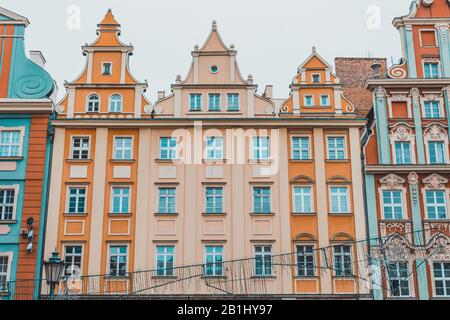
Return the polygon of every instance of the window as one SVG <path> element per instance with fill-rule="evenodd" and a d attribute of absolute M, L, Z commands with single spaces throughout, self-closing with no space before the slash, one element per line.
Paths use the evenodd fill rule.
<path fill-rule="evenodd" d="M 132 146 L 133 144 L 133 138 L 131 137 L 115 137 L 114 140 L 114 159 L 117 160 L 131 160 L 133 156 Z"/>
<path fill-rule="evenodd" d="M 304 98 L 304 102 L 305 106 L 313 106 L 314 102 L 313 96 L 311 95 L 305 95 Z"/>
<path fill-rule="evenodd" d="M 220 99 L 221 95 L 219 94 L 209 94 L 209 111 L 220 111 L 221 109 L 220 103 Z"/>
<path fill-rule="evenodd" d="M 321 106 L 329 106 L 330 104 L 330 102 L 329 95 L 321 95 Z"/>
<path fill-rule="evenodd" d="M 352 276 L 351 247 L 350 245 L 338 245 L 333 247 L 334 253 L 334 264 L 335 274 L 337 277 L 341 277 Z"/>
<path fill-rule="evenodd" d="M 130 187 L 113 187 L 112 190 L 112 213 L 130 213 Z"/>
<path fill-rule="evenodd" d="M 156 246 L 156 275 L 159 276 L 174 276 L 174 257 L 175 247 L 173 246 Z"/>
<path fill-rule="evenodd" d="M 73 137 L 72 140 L 72 144 L 71 159 L 78 160 L 88 160 L 89 158 L 90 145 L 90 141 L 89 137 Z"/>
<path fill-rule="evenodd" d="M 436 35 L 435 30 L 421 30 L 420 33 L 421 46 L 424 47 L 436 47 Z"/>
<path fill-rule="evenodd" d="M 429 219 L 446 219 L 447 214 L 446 201 L 445 197 L 446 197 L 445 191 L 437 190 L 439 191 L 431 190 L 426 190 L 426 204 L 428 216 Z"/>
<path fill-rule="evenodd" d="M 210 67 L 210 71 L 213 75 L 214 74 L 218 73 L 219 69 L 219 67 L 215 65 L 214 65 Z"/>
<path fill-rule="evenodd" d="M 109 275 L 116 277 L 126 276 L 127 270 L 127 266 L 128 256 L 127 254 L 128 250 L 128 246 L 119 245 L 115 246 L 109 246 L 108 264 L 109 270 Z"/>
<path fill-rule="evenodd" d="M 314 247 L 309 245 L 296 245 L 296 254 L 297 276 L 302 277 L 306 277 L 315 276 L 315 256 Z"/>
<path fill-rule="evenodd" d="M 440 118 L 440 106 L 438 101 L 426 101 L 424 102 L 425 116 L 427 118 Z"/>
<path fill-rule="evenodd" d="M 294 213 L 311 213 L 312 211 L 311 187 L 302 187 L 296 186 L 293 188 L 294 206 Z"/>
<path fill-rule="evenodd" d="M 207 187 L 205 192 L 206 194 L 206 213 L 222 213 L 224 212 L 223 207 L 223 188 L 221 187 Z"/>
<path fill-rule="evenodd" d="M 158 209 L 158 213 L 165 214 L 172 214 L 176 213 L 176 188 L 159 188 L 159 198 L 158 205 L 159 203 Z"/>
<path fill-rule="evenodd" d="M 80 245 L 69 245 L 64 247 L 64 256 L 65 268 L 64 275 L 68 277 L 81 275 L 82 265 L 82 246 Z"/>
<path fill-rule="evenodd" d="M 346 187 L 331 187 L 330 189 L 331 207 L 331 212 L 334 213 L 349 213 L 349 209 L 348 188 Z"/>
<path fill-rule="evenodd" d="M 8 292 L 8 285 L 9 277 L 8 279 L 9 273 L 9 257 L 7 256 L 0 256 L 0 292 Z"/>
<path fill-rule="evenodd" d="M 258 160 L 268 160 L 270 156 L 270 152 L 269 145 L 270 142 L 269 137 L 253 137 L 253 159 Z"/>
<path fill-rule="evenodd" d="M 0 133 L 0 157 L 19 157 L 21 154 L 21 141 L 22 139 L 20 130 L 2 130 Z"/>
<path fill-rule="evenodd" d="M 102 74 L 105 75 L 111 75 L 112 73 L 112 63 L 106 62 L 102 64 Z"/>
<path fill-rule="evenodd" d="M 450 297 L 450 262 L 439 262 L 433 264 L 434 279 L 434 283 L 435 295 L 438 297 Z"/>
<path fill-rule="evenodd" d="M 176 159 L 177 155 L 177 138 L 168 138 L 162 137 L 164 138 L 160 138 L 160 159 L 165 160 L 171 160 Z"/>
<path fill-rule="evenodd" d="M 262 213 L 266 214 L 271 213 L 271 191 L 270 187 L 254 187 L 253 190 L 253 209 L 254 213 Z"/>
<path fill-rule="evenodd" d="M 202 105 L 202 95 L 200 94 L 190 94 L 190 111 L 201 111 Z"/>
<path fill-rule="evenodd" d="M 118 113 L 122 112 L 122 96 L 117 94 L 115 94 L 110 97 L 109 110 L 109 112 Z"/>
<path fill-rule="evenodd" d="M 310 160 L 310 155 L 309 138 L 307 137 L 292 137 L 291 144 L 291 150 L 292 148 L 291 154 L 292 160 Z"/>
<path fill-rule="evenodd" d="M 328 159 L 331 160 L 345 160 L 346 158 L 345 142 L 345 138 L 343 137 L 328 137 Z"/>
<path fill-rule="evenodd" d="M 205 275 L 208 276 L 223 276 L 223 246 L 205 246 Z"/>
<path fill-rule="evenodd" d="M 68 190 L 68 198 L 67 213 L 74 214 L 81 214 L 86 213 L 86 188 L 82 187 L 69 187 Z"/>
<path fill-rule="evenodd" d="M 99 112 L 100 104 L 100 99 L 98 95 L 94 94 L 88 97 L 87 108 L 87 112 Z"/>
<path fill-rule="evenodd" d="M 384 219 L 403 219 L 403 210 L 402 195 L 402 191 L 383 191 L 383 203 L 384 215 Z"/>
<path fill-rule="evenodd" d="M 424 74 L 425 78 L 439 78 L 439 63 L 424 63 Z"/>
<path fill-rule="evenodd" d="M 411 143 L 409 142 L 395 142 L 395 144 L 396 164 L 411 164 Z"/>
<path fill-rule="evenodd" d="M 387 266 L 388 271 L 390 295 L 394 297 L 401 297 L 410 296 L 409 281 L 409 276 L 408 267 L 406 262 L 401 262 L 397 263 L 389 263 Z"/>
<path fill-rule="evenodd" d="M 446 160 L 444 142 L 440 141 L 430 141 L 428 142 L 429 154 L 429 158 L 430 164 L 445 164 Z"/>
<path fill-rule="evenodd" d="M 207 137 L 206 140 L 206 159 L 209 160 L 219 160 L 223 159 L 223 138 L 221 137 Z"/>
<path fill-rule="evenodd" d="M 259 276 L 262 277 L 267 276 L 271 276 L 272 274 L 272 246 L 269 245 L 265 246 L 259 246 L 259 245 L 254 247 L 254 272 L 255 276 Z"/>
<path fill-rule="evenodd" d="M 320 83 L 321 78 L 320 75 L 321 74 L 313 74 L 312 77 L 312 82 L 315 83 Z"/>
<path fill-rule="evenodd" d="M 239 94 L 228 94 L 227 97 L 227 105 L 228 111 L 239 111 Z"/>
<path fill-rule="evenodd" d="M 15 189 L 11 189 L 3 188 L 4 189 L 0 189 L 0 221 L 3 220 L 13 220 L 15 213 L 16 195 L 16 191 Z"/>

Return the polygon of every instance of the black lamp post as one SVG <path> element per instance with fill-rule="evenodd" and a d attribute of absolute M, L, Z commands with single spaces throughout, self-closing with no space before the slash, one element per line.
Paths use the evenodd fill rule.
<path fill-rule="evenodd" d="M 54 298 L 54 293 L 56 285 L 59 283 L 63 275 L 65 266 L 64 261 L 61 260 L 57 251 L 55 250 L 52 254 L 48 261 L 43 262 L 45 270 L 47 286 L 48 284 L 50 287 L 50 299 L 53 300 Z"/>

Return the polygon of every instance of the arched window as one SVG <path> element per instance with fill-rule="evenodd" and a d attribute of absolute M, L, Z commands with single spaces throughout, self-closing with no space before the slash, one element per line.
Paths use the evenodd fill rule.
<path fill-rule="evenodd" d="M 87 112 L 99 112 L 100 104 L 100 99 L 98 95 L 94 94 L 93 94 L 88 97 L 87 106 Z"/>
<path fill-rule="evenodd" d="M 109 106 L 109 111 L 117 113 L 122 112 L 122 96 L 118 94 L 115 94 L 110 97 Z"/>

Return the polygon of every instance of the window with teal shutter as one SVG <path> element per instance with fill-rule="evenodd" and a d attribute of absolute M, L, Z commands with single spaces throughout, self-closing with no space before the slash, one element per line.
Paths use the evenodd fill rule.
<path fill-rule="evenodd" d="M 209 94 L 209 111 L 220 111 L 221 109 L 220 103 L 220 99 L 221 95 L 219 94 Z"/>
<path fill-rule="evenodd" d="M 425 78 L 432 79 L 430 78 L 436 79 L 434 78 L 439 78 L 439 64 L 437 63 L 424 63 L 424 72 Z"/>
<path fill-rule="evenodd" d="M 429 143 L 428 141 L 429 153 L 429 158 L 430 164 L 444 164 L 446 161 L 445 153 L 444 142 L 438 141 L 430 141 Z"/>
<path fill-rule="evenodd" d="M 201 111 L 202 105 L 201 101 L 202 99 L 202 95 L 200 94 L 191 94 L 190 97 L 190 111 Z"/>
<path fill-rule="evenodd" d="M 411 143 L 409 142 L 395 142 L 396 162 L 398 164 L 411 164 Z"/>
<path fill-rule="evenodd" d="M 437 101 L 426 101 L 425 103 L 424 101 L 425 117 L 428 118 L 440 118 L 440 113 L 439 102 Z"/>

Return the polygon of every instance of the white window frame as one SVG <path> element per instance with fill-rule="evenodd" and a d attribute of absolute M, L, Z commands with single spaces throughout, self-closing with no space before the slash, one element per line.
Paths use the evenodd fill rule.
<path fill-rule="evenodd" d="M 200 112 L 202 111 L 203 103 L 203 94 L 201 93 L 190 93 L 189 96 L 189 112 Z M 195 96 L 199 96 L 200 98 L 200 103 L 199 108 L 193 109 L 192 108 L 192 100 L 194 97 Z M 198 101 L 196 100 L 195 100 L 196 102 Z M 197 103 L 196 106 L 197 108 Z"/>
<path fill-rule="evenodd" d="M 128 161 L 133 160 L 134 158 L 134 136 L 130 135 L 117 135 L 113 136 L 113 160 Z M 116 147 L 116 139 L 118 138 L 131 139 L 130 155 L 130 159 L 126 159 L 122 158 L 118 159 L 116 157 L 116 151 L 118 151 Z M 122 155 L 123 155 L 126 150 L 122 147 L 123 148 L 120 148 Z"/>
<path fill-rule="evenodd" d="M 408 279 L 409 295 L 406 295 L 394 296 L 391 294 L 390 283 L 390 279 L 388 267 L 385 268 L 385 273 L 387 285 L 389 288 L 389 290 L 387 290 L 387 296 L 390 298 L 404 298 L 413 297 L 414 295 L 414 285 L 411 280 L 411 271 L 414 268 L 410 262 L 400 261 L 396 261 L 398 262 L 390 262 L 393 263 L 406 263 L 407 265 Z"/>
<path fill-rule="evenodd" d="M 129 244 L 123 243 L 109 243 L 107 247 L 108 252 L 107 253 L 107 276 L 116 278 L 125 277 L 129 271 L 129 257 L 130 253 L 129 248 Z M 110 272 L 111 272 L 110 267 L 110 261 L 111 253 L 110 248 L 113 247 L 125 247 L 127 248 L 126 259 L 126 267 L 125 274 L 124 276 L 116 275 L 111 275 Z"/>
<path fill-rule="evenodd" d="M 443 220 L 447 220 L 449 216 L 449 200 L 448 200 L 450 196 L 449 190 L 450 189 L 446 188 L 433 189 L 426 187 L 422 189 L 424 190 L 423 191 L 424 207 L 426 216 L 425 217 L 426 220 L 436 220 L 438 221 Z M 428 204 L 426 194 L 426 193 L 430 191 L 437 192 L 443 192 L 444 194 L 444 201 L 445 201 L 444 205 L 446 212 L 446 217 L 442 218 L 430 218 L 430 215 L 428 211 Z"/>
<path fill-rule="evenodd" d="M 113 62 L 109 61 L 103 61 L 101 64 L 101 75 L 104 76 L 111 76 L 113 73 Z M 105 71 L 105 65 L 108 64 L 110 65 L 110 72 L 111 73 L 107 74 L 103 71 Z"/>
<path fill-rule="evenodd" d="M 207 136 L 205 139 L 205 150 L 204 159 L 209 160 L 223 160 L 224 158 L 224 145 L 225 141 L 224 137 L 220 136 Z M 213 143 L 212 147 L 208 146 L 208 139 L 213 139 Z M 214 155 L 211 159 L 208 155 L 211 150 L 213 151 Z M 221 146 L 220 149 L 217 145 L 217 141 L 218 141 L 221 140 Z M 216 153 L 218 152 L 222 153 L 221 154 L 221 157 L 217 157 Z"/>
<path fill-rule="evenodd" d="M 174 137 L 163 136 L 159 137 L 159 160 L 176 160 L 179 158 L 178 155 L 178 149 L 179 141 L 178 137 Z M 170 147 L 170 142 L 168 147 L 162 147 L 162 139 L 169 139 L 169 142 L 171 139 L 175 139 L 176 143 L 175 147 Z M 170 156 L 171 151 L 175 151 L 175 157 L 173 158 L 169 157 L 167 158 L 163 158 L 162 155 L 162 151 L 165 150 L 167 151 L 169 156 Z"/>
<path fill-rule="evenodd" d="M 347 140 L 347 136 L 342 134 L 327 134 L 325 143 L 326 141 L 327 156 L 327 160 L 334 161 L 344 161 L 348 160 L 348 149 L 347 151 L 348 145 Z M 331 159 L 330 155 L 329 144 L 329 139 L 332 138 L 343 138 L 344 140 L 344 158 L 342 159 Z"/>
<path fill-rule="evenodd" d="M 272 187 L 269 185 L 255 185 L 251 187 L 251 192 L 252 200 L 251 198 L 252 204 L 252 213 L 263 215 L 271 214 L 273 210 L 273 201 L 272 196 L 273 198 Z M 255 196 L 254 189 L 257 188 L 267 188 L 270 190 L 269 197 L 270 212 L 256 212 L 255 209 L 255 203 L 254 194 Z M 261 202 L 262 207 L 263 209 L 263 202 Z"/>
<path fill-rule="evenodd" d="M 12 252 L 0 252 L 0 257 L 6 257 L 8 260 L 6 276 L 6 285 L 8 286 L 8 284 L 11 278 L 11 274 L 12 262 L 14 255 L 14 253 Z M 3 293 L 1 290 L 0 293 Z M 8 291 L 8 287 L 7 288 Z"/>
<path fill-rule="evenodd" d="M 155 275 L 158 277 L 174 277 L 176 276 L 175 271 L 176 273 L 176 246 L 173 244 L 156 244 L 155 247 L 155 258 Z M 159 276 L 158 271 L 158 256 L 164 256 L 164 274 Z M 170 257 L 168 256 L 172 256 L 173 260 L 172 274 L 170 275 L 167 274 L 167 271 L 170 270 L 167 266 L 167 257 Z M 171 247 L 173 248 L 173 252 L 172 254 L 168 254 L 166 250 L 164 253 L 159 254 L 157 250 L 158 248 L 159 247 L 163 247 L 168 248 L 166 247 Z"/>
<path fill-rule="evenodd" d="M 132 210 L 132 186 L 130 185 L 115 185 L 115 184 L 110 186 L 110 208 L 109 212 L 114 215 L 124 215 L 131 214 Z M 127 188 L 129 189 L 129 193 L 128 198 L 129 198 L 128 205 L 128 212 L 115 212 L 113 211 L 114 207 L 114 189 L 116 188 Z M 121 196 L 120 198 L 121 208 L 123 205 L 123 196 Z"/>
<path fill-rule="evenodd" d="M 157 185 L 156 200 L 156 212 L 157 214 L 166 215 L 173 215 L 177 213 L 178 212 L 177 201 L 177 187 L 173 185 L 161 186 L 162 185 L 158 186 Z M 175 211 L 171 213 L 165 212 L 161 212 L 160 203 L 160 190 L 163 189 L 173 189 L 175 190 L 174 199 L 174 207 Z M 168 204 L 167 198 L 168 200 L 169 196 L 167 195 L 165 196 L 166 200 L 165 203 Z"/>
<path fill-rule="evenodd" d="M 316 277 L 317 273 L 317 260 L 316 247 L 315 243 L 305 242 L 296 242 L 295 244 L 294 242 L 295 250 L 295 277 L 301 278 L 303 279 L 308 278 L 312 278 Z M 298 247 L 312 247 L 313 251 L 312 253 L 313 261 L 313 275 L 299 275 L 299 268 L 298 270 L 299 260 Z"/>
<path fill-rule="evenodd" d="M 334 277 L 339 278 L 353 278 L 354 273 L 355 269 L 355 259 L 353 245 L 349 243 L 334 243 L 332 247 L 332 264 L 334 271 Z M 336 259 L 336 247 L 340 247 L 338 246 L 346 246 L 350 247 L 350 254 L 349 252 L 350 258 L 350 268 L 351 274 L 349 275 L 337 275 L 337 271 L 335 267 Z M 342 260 L 343 264 L 345 260 L 344 258 L 345 256 L 346 255 L 341 252 L 340 256 L 341 254 L 343 261 Z M 345 266 L 343 266 L 343 270 L 345 271 Z"/>
<path fill-rule="evenodd" d="M 252 140 L 252 148 L 251 150 L 252 160 L 257 161 L 261 161 L 270 160 L 271 158 L 271 140 L 269 136 L 253 136 L 251 142 Z M 263 146 L 256 147 L 256 142 L 257 140 L 262 141 L 262 139 L 267 139 L 268 143 L 267 142 L 267 147 L 263 147 Z M 261 157 L 260 158 L 256 158 L 256 150 L 257 148 L 259 152 Z M 263 151 L 264 153 L 267 149 L 267 157 L 262 157 Z"/>
<path fill-rule="evenodd" d="M 225 213 L 225 188 L 222 186 L 210 185 L 208 185 L 204 187 L 204 209 L 206 214 L 212 214 L 212 215 L 216 214 Z M 221 193 L 222 203 L 222 210 L 219 212 L 213 212 L 209 213 L 207 209 L 208 209 L 207 204 L 208 195 L 207 194 L 207 188 L 222 189 L 222 195 Z M 214 199 L 214 204 L 216 207 L 217 203 L 217 199 L 218 197 L 215 193 L 213 197 Z"/>
<path fill-rule="evenodd" d="M 301 161 L 312 160 L 312 156 L 311 137 L 310 135 L 292 135 L 290 140 L 291 146 L 291 160 L 297 161 Z M 297 139 L 295 138 L 304 139 L 302 138 L 307 138 L 308 140 L 308 159 L 295 159 L 294 156 L 294 139 Z M 302 150 L 300 147 L 300 151 Z"/>
<path fill-rule="evenodd" d="M 351 214 L 352 212 L 352 208 L 350 199 L 351 197 L 350 190 L 350 186 L 348 185 L 330 185 L 328 186 L 329 202 L 329 212 L 332 214 L 340 215 L 341 214 Z M 347 189 L 347 212 L 333 212 L 332 203 L 332 188 L 343 188 Z M 340 197 L 339 199 L 339 204 L 340 202 Z"/>
<path fill-rule="evenodd" d="M 450 287 L 448 291 L 449 293 L 448 295 L 437 295 L 436 290 L 436 282 L 435 284 L 436 279 L 434 275 L 434 265 L 435 263 L 438 264 L 450 263 L 450 261 L 430 261 L 430 268 L 432 280 L 432 287 L 433 297 L 436 298 L 446 298 L 450 297 L 450 289 Z M 443 281 L 445 282 L 446 280 L 444 279 L 448 279 L 450 282 L 450 277 L 448 278 L 444 278 L 437 278 L 437 280 Z"/>
<path fill-rule="evenodd" d="M 303 102 L 304 100 L 304 106 L 307 107 L 314 107 L 315 104 L 314 99 L 314 95 L 310 94 L 305 94 L 304 97 Z M 311 105 L 307 104 L 307 97 L 311 97 Z"/>
<path fill-rule="evenodd" d="M 0 139 L 1 137 L 1 133 L 4 131 L 19 131 L 20 133 L 20 138 L 18 155 L 16 156 L 4 157 L 0 157 L 0 159 L 3 158 L 8 158 L 12 157 L 13 158 L 18 157 L 22 157 L 23 155 L 23 148 L 25 132 L 25 127 L 9 127 L 1 126 L 0 129 Z"/>
<path fill-rule="evenodd" d="M 293 213 L 296 214 L 311 214 L 315 212 L 315 208 L 314 204 L 315 200 L 314 195 L 313 185 L 305 185 L 299 184 L 296 184 L 292 185 L 292 203 Z M 311 210 L 308 212 L 299 212 L 296 210 L 295 199 L 296 194 L 295 189 L 298 188 L 309 188 L 310 190 L 310 195 L 311 201 L 310 199 L 311 206 L 310 204 Z"/>
<path fill-rule="evenodd" d="M 211 278 L 218 277 L 223 277 L 224 275 L 225 269 L 224 271 L 225 265 L 225 246 L 222 244 L 206 244 L 203 246 L 204 264 L 204 276 L 207 277 L 213 277 Z M 221 261 L 222 267 L 222 274 L 216 274 L 216 262 L 213 262 L 214 266 L 214 270 L 213 275 L 207 275 L 206 273 L 207 259 L 207 255 L 214 255 L 214 257 L 218 256 L 218 253 L 214 252 L 214 253 L 207 254 L 206 249 L 206 247 L 221 247 L 222 249 L 221 255 L 222 257 L 222 263 Z"/>
<path fill-rule="evenodd" d="M 101 109 L 101 95 L 95 92 L 91 92 L 93 93 L 89 93 L 86 98 L 86 113 L 100 113 Z M 98 111 L 89 111 L 89 106 L 90 98 L 94 96 L 96 96 L 98 99 Z"/>
<path fill-rule="evenodd" d="M 108 101 L 108 112 L 111 113 L 123 113 L 123 109 L 124 105 L 123 98 L 122 94 L 117 93 L 113 93 L 109 96 Z M 112 107 L 112 98 L 115 96 L 119 96 L 120 98 L 120 109 L 119 111 L 115 110 L 113 111 L 111 107 Z M 116 101 L 115 103 L 117 103 Z"/>
<path fill-rule="evenodd" d="M 423 78 L 426 79 L 438 79 L 442 77 L 441 66 L 441 61 L 434 62 L 426 61 L 426 59 L 423 59 L 422 62 Z M 438 78 L 426 78 L 425 75 L 426 74 L 425 69 L 425 64 L 437 64 L 438 66 Z"/>
<path fill-rule="evenodd" d="M 438 46 L 438 39 L 436 29 L 420 29 L 419 31 L 420 47 L 425 48 L 437 48 Z M 435 40 L 435 45 L 433 46 L 428 45 L 424 45 L 422 39 L 422 32 L 434 32 Z"/>
<path fill-rule="evenodd" d="M 75 246 L 81 247 L 81 252 L 80 271 L 80 276 L 83 275 L 83 271 L 84 249 L 84 244 L 80 243 L 64 243 L 62 247 L 64 248 L 62 250 L 63 254 L 63 258 L 65 262 L 67 261 L 66 256 L 66 247 L 77 247 Z M 64 276 L 66 276 L 66 270 L 64 270 Z M 73 267 L 73 264 L 72 265 Z"/>
<path fill-rule="evenodd" d="M 262 243 L 258 243 L 253 245 L 253 275 L 256 277 L 261 278 L 268 277 L 272 277 L 274 272 L 273 267 L 274 269 L 273 262 L 273 246 L 272 244 Z M 262 266 L 262 274 L 257 275 L 256 270 L 256 260 L 257 256 L 262 256 L 263 261 Z M 268 254 L 270 257 L 271 262 L 270 273 L 266 273 L 266 268 L 264 263 L 264 259 Z M 263 251 L 258 253 L 256 250 L 257 247 L 262 247 Z M 269 254 L 265 251 L 266 246 L 267 247 L 271 247 L 270 248 Z"/>
<path fill-rule="evenodd" d="M 75 215 L 82 215 L 87 213 L 88 199 L 88 185 L 68 185 L 66 188 L 66 201 L 65 212 L 66 214 Z M 69 212 L 70 204 L 70 189 L 76 189 L 85 189 L 85 208 L 84 212 L 79 212 L 81 213 L 75 212 L 77 213 L 71 213 Z M 78 199 L 77 202 L 78 204 Z"/>
<path fill-rule="evenodd" d="M 314 84 L 320 84 L 322 79 L 321 78 L 321 74 L 319 73 L 312 73 L 311 76 L 311 83 Z M 318 82 L 315 82 L 314 79 L 315 76 L 318 76 L 319 78 Z"/>
<path fill-rule="evenodd" d="M 221 112 L 222 110 L 222 94 L 220 93 L 208 93 L 208 112 Z M 211 109 L 211 97 L 213 96 L 218 97 L 219 104 L 218 109 L 214 108 L 215 109 Z"/>
<path fill-rule="evenodd" d="M 437 119 L 441 119 L 443 116 L 443 109 L 441 103 L 441 101 L 434 101 L 430 100 L 422 99 L 423 118 L 428 120 Z M 438 105 L 438 110 L 439 116 L 437 117 L 427 117 L 426 114 L 426 106 L 427 102 L 428 104 L 437 103 Z"/>
<path fill-rule="evenodd" d="M 320 97 L 320 106 L 327 107 L 331 106 L 330 95 L 328 94 L 321 94 Z M 327 97 L 327 104 L 323 104 L 322 101 L 323 103 L 322 99 L 323 97 Z"/>
<path fill-rule="evenodd" d="M 227 111 L 232 112 L 239 112 L 240 110 L 240 94 L 238 93 L 228 93 L 227 96 Z M 230 106 L 229 102 L 230 96 L 237 96 L 237 109 L 230 109 Z"/>
<path fill-rule="evenodd" d="M 71 135 L 70 138 L 70 160 L 82 161 L 86 161 L 91 159 L 91 142 L 92 140 L 91 135 Z M 88 140 L 89 145 L 88 148 L 88 155 L 87 159 L 78 159 L 80 158 L 75 159 L 73 155 L 74 149 L 74 139 L 77 138 L 87 138 Z M 80 148 L 80 154 L 83 149 Z"/>
<path fill-rule="evenodd" d="M 2 220 L 0 218 L 0 222 L 3 221 L 15 221 L 16 219 L 16 215 L 17 211 L 19 194 L 20 190 L 20 185 L 16 184 L 14 185 L 0 185 L 0 190 L 6 190 L 4 189 L 10 190 L 14 190 L 14 202 L 13 206 L 12 219 Z"/>

